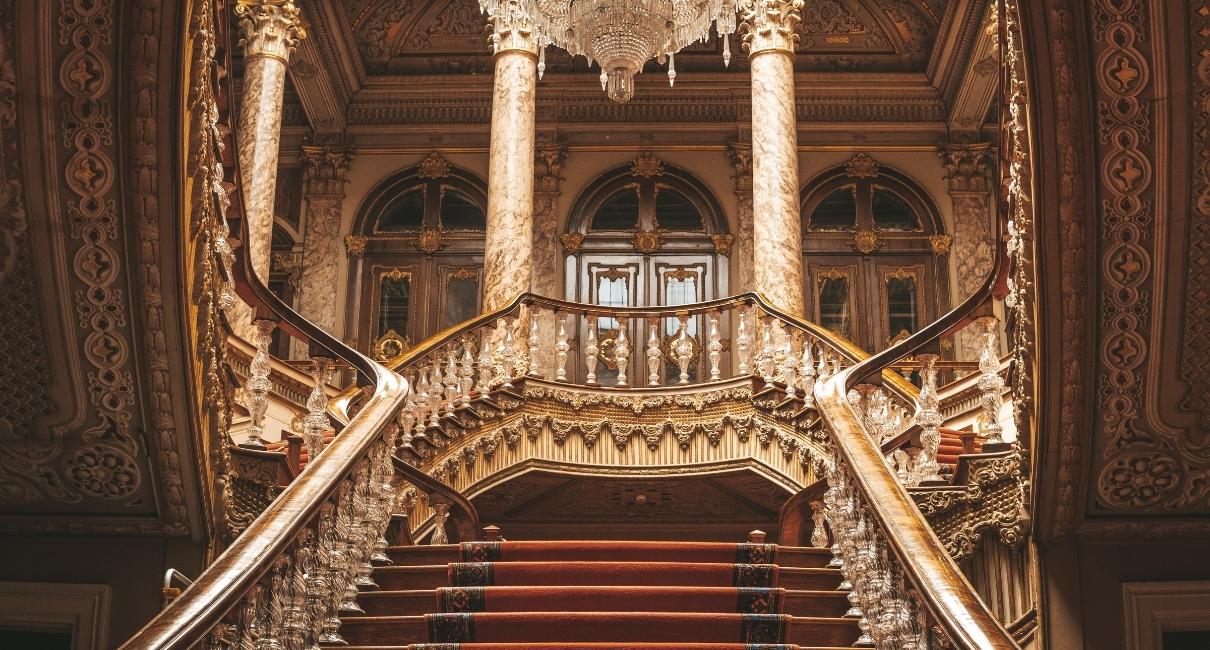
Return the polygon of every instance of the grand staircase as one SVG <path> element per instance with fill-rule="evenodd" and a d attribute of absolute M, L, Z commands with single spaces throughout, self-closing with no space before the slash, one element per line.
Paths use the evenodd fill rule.
<path fill-rule="evenodd" d="M 818 650 L 851 646 L 859 635 L 857 619 L 843 617 L 849 606 L 845 593 L 836 589 L 843 579 L 838 569 L 827 567 L 833 556 L 829 550 L 756 543 L 572 541 L 504 542 L 399 547 L 387 549 L 393 564 L 377 567 L 372 575 L 380 589 L 361 593 L 357 599 L 365 613 L 342 616 L 340 633 L 355 650 L 451 650 L 633 648 L 724 650 Z"/>

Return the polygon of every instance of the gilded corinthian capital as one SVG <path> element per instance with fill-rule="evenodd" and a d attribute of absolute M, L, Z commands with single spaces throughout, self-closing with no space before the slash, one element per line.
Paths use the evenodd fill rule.
<path fill-rule="evenodd" d="M 741 0 L 740 9 L 743 22 L 740 29 L 743 36 L 743 47 L 750 57 L 765 51 L 782 51 L 793 54 L 799 38 L 795 27 L 801 20 L 801 12 L 804 6 L 804 0 Z"/>
<path fill-rule="evenodd" d="M 491 33 L 490 40 L 494 54 L 500 54 L 507 51 L 519 51 L 537 55 L 537 46 L 533 31 L 533 24 L 529 15 L 522 7 L 518 0 L 509 0 L 502 3 L 501 9 L 489 18 L 488 22 Z"/>
<path fill-rule="evenodd" d="M 300 40 L 307 36 L 301 25 L 300 12 L 292 0 L 238 0 L 234 10 L 239 19 L 239 26 L 241 35 L 240 46 L 244 48 L 244 57 L 267 56 L 287 62 Z"/>

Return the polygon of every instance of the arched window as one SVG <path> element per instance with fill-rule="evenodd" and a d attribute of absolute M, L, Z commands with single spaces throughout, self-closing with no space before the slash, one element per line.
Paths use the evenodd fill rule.
<path fill-rule="evenodd" d="M 868 350 L 877 350 L 917 330 L 938 315 L 948 302 L 945 255 L 950 241 L 933 201 L 909 177 L 880 165 L 866 154 L 859 154 L 844 165 L 823 171 L 802 190 L 802 213 L 806 293 L 808 315 L 822 325 L 842 334 Z"/>
<path fill-rule="evenodd" d="M 593 180 L 575 201 L 563 239 L 566 257 L 567 299 L 609 306 L 676 305 L 708 300 L 728 293 L 726 260 L 732 239 L 719 203 L 706 186 L 691 174 L 647 153 L 628 164 L 610 170 Z M 603 318 L 599 320 L 602 354 L 597 379 L 608 385 L 616 369 L 607 366 L 605 359 L 612 359 L 609 346 L 620 325 L 613 319 Z M 662 336 L 667 340 L 676 332 L 675 318 L 663 324 Z M 640 332 L 633 322 L 627 336 L 648 339 L 649 332 Z M 690 320 L 690 334 L 695 334 L 703 324 Z M 665 364 L 665 373 L 671 372 L 671 364 Z"/>
<path fill-rule="evenodd" d="M 475 175 L 452 165 L 435 153 L 416 165 L 393 174 L 371 190 L 358 212 L 350 239 L 350 251 L 356 264 L 351 264 L 351 274 L 360 283 L 360 290 L 353 292 L 350 327 L 371 355 L 386 360 L 404 352 L 416 341 L 480 313 L 484 234 L 486 229 L 486 183 Z"/>

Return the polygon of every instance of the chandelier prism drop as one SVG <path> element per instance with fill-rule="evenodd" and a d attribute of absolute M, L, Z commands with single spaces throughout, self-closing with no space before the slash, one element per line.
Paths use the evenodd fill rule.
<path fill-rule="evenodd" d="M 545 70 L 545 48 L 551 44 L 564 49 L 573 56 L 585 55 L 590 65 L 595 62 L 600 65 L 602 86 L 611 100 L 622 103 L 632 99 L 634 92 L 634 77 L 640 73 L 648 60 L 655 59 L 662 65 L 667 61 L 669 84 L 673 84 L 676 78 L 674 55 L 686 46 L 709 38 L 712 25 L 723 39 L 724 66 L 730 62 L 729 35 L 736 32 L 736 0 L 479 0 L 482 11 L 494 20 L 528 27 L 540 53 L 539 71 Z"/>

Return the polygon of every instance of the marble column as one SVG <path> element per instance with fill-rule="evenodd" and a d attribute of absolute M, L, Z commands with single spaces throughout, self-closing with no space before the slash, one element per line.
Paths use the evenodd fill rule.
<path fill-rule="evenodd" d="M 240 42 L 244 55 L 244 71 L 237 137 L 244 194 L 244 210 L 248 225 L 248 241 L 243 243 L 256 274 L 267 284 L 269 276 L 274 205 L 280 138 L 282 104 L 288 60 L 298 42 L 306 35 L 300 24 L 299 11 L 292 0 L 238 0 L 234 10 L 239 19 Z M 236 316 L 236 331 L 246 337 L 252 334 L 250 319 Z"/>
<path fill-rule="evenodd" d="M 952 257 L 950 269 L 954 276 L 951 287 L 954 292 L 951 302 L 957 304 L 976 291 L 983 283 L 991 269 L 994 257 L 995 242 L 991 171 L 994 164 L 994 150 L 990 144 L 960 144 L 942 144 L 939 151 L 946 174 L 952 205 L 953 225 L 952 242 L 940 236 L 934 244 L 934 251 L 939 253 L 948 248 Z M 972 327 L 957 333 L 955 344 L 956 357 L 960 360 L 978 360 L 981 349 L 982 341 Z"/>
<path fill-rule="evenodd" d="M 794 28 L 800 20 L 804 0 L 747 0 L 742 7 L 744 48 L 749 54 L 752 91 L 753 253 L 754 287 L 775 305 L 795 315 L 804 314 L 802 245 L 799 203 L 798 160 L 794 79 L 795 44 L 799 40 Z"/>
<path fill-rule="evenodd" d="M 341 231 L 343 202 L 349 166 L 352 156 L 349 151 L 331 147 L 304 146 L 300 157 L 303 163 L 303 194 L 305 201 L 302 273 L 299 290 L 298 305 L 299 312 L 310 321 L 334 335 L 338 335 L 338 313 L 337 304 L 333 297 L 338 292 L 340 262 L 343 256 Z M 291 352 L 293 358 L 306 358 L 305 346 L 297 347 Z"/>
<path fill-rule="evenodd" d="M 754 236 L 753 215 L 753 182 L 751 146 L 745 143 L 733 142 L 728 145 L 727 153 L 734 170 L 734 190 L 737 200 L 736 226 L 731 269 L 730 285 L 732 295 L 754 290 L 753 265 L 754 257 L 753 240 Z"/>
<path fill-rule="evenodd" d="M 494 79 L 490 144 L 487 222 L 484 261 L 483 305 L 485 311 L 498 308 L 520 293 L 530 290 L 533 262 L 533 227 L 535 148 L 535 101 L 537 77 L 537 49 L 528 20 L 515 8 L 491 18 L 494 55 Z"/>

